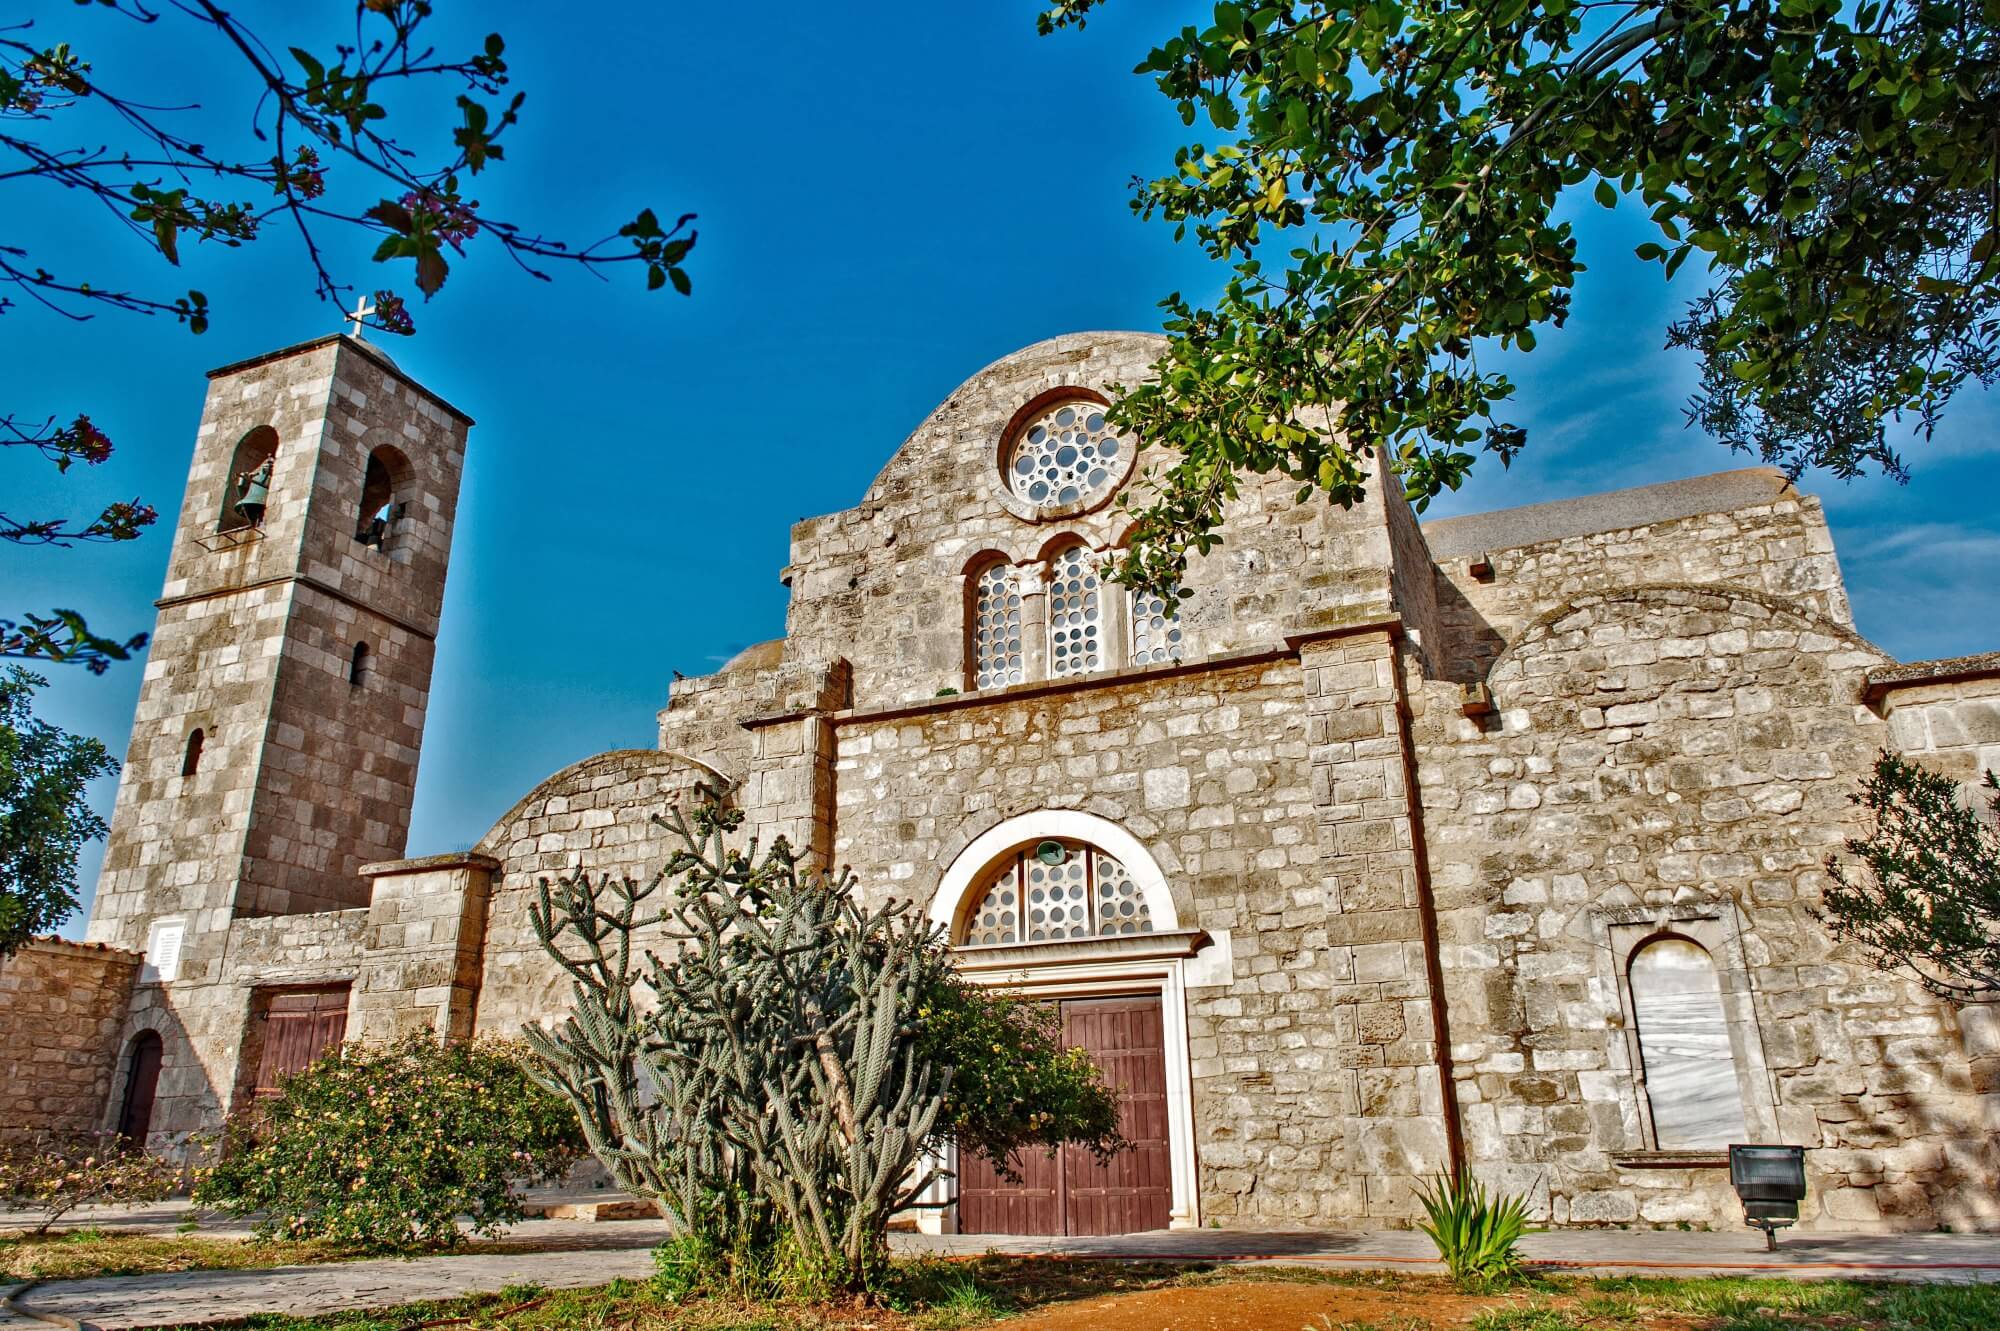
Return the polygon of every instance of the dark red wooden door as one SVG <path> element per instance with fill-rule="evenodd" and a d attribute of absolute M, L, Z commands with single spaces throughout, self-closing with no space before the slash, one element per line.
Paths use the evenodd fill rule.
<path fill-rule="evenodd" d="M 968 1233 L 1103 1235 L 1166 1228 L 1171 1208 L 1171 1173 L 1168 1141 L 1162 1012 L 1159 997 L 1071 1000 L 1062 1004 L 1065 1044 L 1085 1048 L 1118 1098 L 1120 1129 L 1132 1146 L 1102 1165 L 1085 1149 L 1071 1146 L 1055 1153 L 1036 1150 L 1017 1153 L 1012 1162 L 1022 1180 L 1009 1183 L 981 1159 L 962 1156 L 959 1163 L 959 1228 Z"/>
<path fill-rule="evenodd" d="M 147 1031 L 139 1034 L 132 1043 L 129 1054 L 125 1092 L 119 1123 L 119 1134 L 135 1146 L 143 1148 L 149 1129 L 163 1054 L 163 1041 L 156 1032 Z"/>
<path fill-rule="evenodd" d="M 257 1099 L 276 1095 L 280 1078 L 303 1070 L 344 1038 L 349 990 L 340 988 L 273 994 L 266 1017 L 263 1049 L 254 1092 Z"/>

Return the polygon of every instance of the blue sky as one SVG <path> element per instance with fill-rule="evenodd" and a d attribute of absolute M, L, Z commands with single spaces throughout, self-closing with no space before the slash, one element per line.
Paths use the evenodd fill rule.
<path fill-rule="evenodd" d="M 486 209 L 570 237 L 595 238 L 643 206 L 701 214 L 691 301 L 569 273 L 552 285 L 530 281 L 484 248 L 457 264 L 440 299 L 416 309 L 420 333 L 389 348 L 405 368 L 475 417 L 414 818 L 412 855 L 465 847 L 541 777 L 594 751 L 650 744 L 673 670 L 695 675 L 782 629 L 788 525 L 851 505 L 906 434 L 961 381 L 999 355 L 1067 330 L 1157 327 L 1161 295 L 1213 290 L 1219 274 L 1127 208 L 1129 178 L 1166 169 L 1185 130 L 1149 81 L 1128 72 L 1184 4 L 1119 0 L 1083 33 L 1036 38 L 1033 2 L 966 5 L 593 6 L 584 25 L 547 6 L 443 0 L 434 32 L 446 52 L 499 29 L 527 104 L 503 165 L 476 183 Z M 75 511 L 139 493 L 171 513 L 183 486 L 208 368 L 339 328 L 315 299 L 296 244 L 280 235 L 238 252 L 190 252 L 179 275 L 146 258 L 76 199 L 44 186 L 9 184 L 9 235 L 49 268 L 170 290 L 199 285 L 217 306 L 213 330 L 197 339 L 160 321 L 110 314 L 77 325 L 25 308 L 0 315 L 0 408 L 26 418 L 88 410 L 119 444 L 114 462 L 61 483 L 20 459 L 1 460 L 9 508 L 60 500 Z M 1659 345 L 1694 281 L 1668 286 L 1629 252 L 1645 235 L 1641 213 L 1577 203 L 1586 275 L 1570 323 L 1513 366 L 1531 445 L 1510 473 L 1492 463 L 1428 516 L 1469 512 L 1748 465 L 1681 424 L 1693 367 Z M 1989 395 L 1964 398 L 1934 444 L 1912 446 L 1913 483 L 1804 481 L 1827 502 L 1862 632 L 1906 660 L 2000 648 L 2000 409 Z M 240 141 L 250 110 L 214 40 L 170 14 L 151 29 L 63 0 L 30 4 L 44 36 L 69 40 L 97 60 L 98 74 L 169 102 L 195 102 L 209 142 Z M 149 627 L 171 536 L 162 528 L 137 543 L 59 553 L 3 550 L 7 606 L 75 605 L 103 630 Z M 141 674 L 131 664 L 100 678 L 54 669 L 41 714 L 124 750 Z M 237 9 L 274 48 L 300 41 L 290 6 L 256 2 Z M 360 235 L 339 241 L 332 257 L 359 284 L 381 285 Z"/>

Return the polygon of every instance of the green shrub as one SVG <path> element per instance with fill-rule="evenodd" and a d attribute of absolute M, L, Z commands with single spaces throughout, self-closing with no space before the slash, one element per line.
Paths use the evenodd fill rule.
<path fill-rule="evenodd" d="M 306 1070 L 281 1081 L 278 1094 L 225 1130 L 221 1161 L 199 1174 L 194 1200 L 232 1214 L 268 1213 L 257 1225 L 259 1236 L 325 1240 L 358 1248 L 388 1250 L 451 1246 L 461 1238 L 457 1219 L 468 1216 L 474 1233 L 490 1234 L 523 1215 L 514 1183 L 552 1181 L 579 1159 L 585 1146 L 570 1107 L 527 1077 L 512 1046 L 495 1043 L 446 1043 L 423 1032 L 380 1045 L 346 1044 Z"/>
<path fill-rule="evenodd" d="M 1523 1261 L 1517 1244 L 1524 1235 L 1538 1231 L 1528 1223 L 1525 1198 L 1495 1196 L 1468 1174 L 1457 1178 L 1445 1177 L 1417 1190 L 1428 1219 L 1417 1226 L 1433 1241 L 1454 1280 L 1462 1282 L 1501 1280 L 1518 1275 Z"/>
<path fill-rule="evenodd" d="M 35 1212 L 41 1220 L 30 1232 L 41 1235 L 65 1215 L 82 1206 L 159 1201 L 169 1196 L 181 1176 L 181 1165 L 133 1148 L 117 1133 L 43 1134 L 0 1146 L 0 1199 L 8 1208 Z"/>
<path fill-rule="evenodd" d="M 1056 1004 L 1015 997 L 976 986 L 953 973 L 943 977 L 924 998 L 918 1010 L 923 1050 L 936 1065 L 953 1070 L 942 1117 L 943 1131 L 965 1153 L 982 1156 L 1005 1176 L 1013 1174 L 1007 1159 L 1016 1151 L 1080 1143 L 1104 1159 L 1125 1145 L 1117 1132 L 1118 1104 L 1085 1051 L 1063 1046 L 1061 1014 Z"/>

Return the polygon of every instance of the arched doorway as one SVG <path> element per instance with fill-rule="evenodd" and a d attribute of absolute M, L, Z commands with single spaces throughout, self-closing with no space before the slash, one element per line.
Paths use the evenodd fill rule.
<path fill-rule="evenodd" d="M 163 1055 L 163 1042 L 158 1032 L 141 1031 L 130 1044 L 126 1061 L 125 1089 L 118 1122 L 118 1134 L 136 1147 L 142 1148 L 149 1132 Z"/>
<path fill-rule="evenodd" d="M 1096 1235 L 1198 1225 L 1182 964 L 1210 940 L 1199 930 L 1183 929 L 1164 876 L 1141 842 L 1111 821 L 1075 811 L 1049 810 L 1009 818 L 972 841 L 948 868 L 931 903 L 930 919 L 948 931 L 961 973 L 974 982 L 1049 1001 L 1059 1009 L 1066 1044 L 1086 1049 L 1120 1102 L 1120 1130 L 1133 1148 L 1101 1163 L 1082 1149 L 1024 1152 L 1009 1163 L 1020 1178 L 1008 1180 L 986 1161 L 964 1155 L 951 1162 L 957 1177 L 932 1200 L 953 1203 L 944 1224 L 965 1233 Z"/>

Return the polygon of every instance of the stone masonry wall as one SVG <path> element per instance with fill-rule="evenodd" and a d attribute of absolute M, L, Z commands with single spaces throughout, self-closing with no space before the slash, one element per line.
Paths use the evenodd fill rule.
<path fill-rule="evenodd" d="M 1480 679 L 1499 653 L 1535 620 L 1578 597 L 1639 585 L 1724 583 L 1772 595 L 1851 629 L 1853 620 L 1830 534 L 1817 498 L 1798 494 L 1773 469 L 1754 469 L 1574 501 L 1438 521 L 1424 528 L 1438 570 L 1437 597 L 1446 649 L 1436 655 L 1445 677 L 1464 682 Z M 1475 578 L 1468 565 L 1482 554 L 1490 561 L 1491 573 Z M 1569 529 L 1595 516 L 1606 528 L 1577 532 Z"/>
<path fill-rule="evenodd" d="M 1986 772 L 2000 772 L 2000 655 L 1891 667 L 1870 673 L 1869 692 L 1889 729 L 1889 747 L 1959 780 L 1982 808 L 1988 798 L 1977 793 Z"/>
<path fill-rule="evenodd" d="M 1734 1018 L 1738 1078 L 1752 1134 L 1806 1146 L 1811 1193 L 1802 1215 L 1807 1228 L 2000 1225 L 2000 1151 L 1982 1110 L 1953 1013 L 1909 982 L 1877 971 L 1825 933 L 1810 913 L 1823 884 L 1822 862 L 1852 827 L 1848 793 L 1887 736 L 1860 701 L 1865 673 L 1884 659 L 1843 626 L 1751 591 L 1681 586 L 1585 595 L 1526 630 L 1490 670 L 1497 716 L 1466 719 L 1450 684 L 1431 685 L 1415 723 L 1458 1086 L 1470 1161 L 1497 1184 L 1533 1195 L 1555 1223 L 1740 1223 L 1723 1170 L 1648 1167 L 1635 1046 L 1626 1027 L 1620 977 L 1630 944 L 1660 928 L 1697 938 L 1715 959 Z"/>
<path fill-rule="evenodd" d="M 1234 964 L 1228 984 L 1190 989 L 1186 1002 L 1204 1218 L 1235 1226 L 1297 1225 L 1386 1212 L 1406 1199 L 1397 1184 L 1441 1161 L 1435 1075 L 1424 1085 L 1428 1017 L 1420 987 L 1411 991 L 1400 924 L 1358 927 L 1373 906 L 1328 868 L 1396 854 L 1393 829 L 1386 846 L 1346 844 L 1316 834 L 1333 793 L 1314 757 L 1323 709 L 1339 709 L 1355 686 L 1327 675 L 1339 663 L 1315 657 L 1310 685 L 1296 658 L 1182 671 L 1159 669 L 1026 697 L 970 698 L 875 718 L 861 711 L 835 724 L 836 860 L 853 865 L 871 891 L 929 902 L 960 848 L 1008 816 L 1040 809 L 1081 809 L 1114 821 L 1141 841 L 1166 874 L 1186 927 L 1230 931 Z M 1380 768 L 1369 791 L 1342 786 L 1340 798 L 1395 800 Z M 1367 659 L 1368 690 L 1377 686 L 1380 643 L 1352 648 Z M 1431 1115 L 1414 1144 L 1401 1122 Z M 1360 1124 L 1379 1115 L 1383 1131 Z"/>
<path fill-rule="evenodd" d="M 0 958 L 0 1094 L 0 1139 L 43 1132 L 90 1132 L 115 1126 L 110 1100 L 113 1076 L 123 1047 L 120 1037 L 140 957 L 125 950 L 38 937 L 25 943 L 10 957 Z"/>
<path fill-rule="evenodd" d="M 653 817 L 686 800 L 708 774 L 668 753 L 628 749 L 599 755 L 552 775 L 508 812 L 480 842 L 479 851 L 497 860 L 485 928 L 475 1033 L 511 1038 L 527 1023 L 561 1017 L 568 1004 L 567 978 L 534 935 L 527 910 L 541 880 L 582 871 L 650 881 L 676 845 L 668 831 L 652 823 Z"/>
<path fill-rule="evenodd" d="M 968 570 L 993 557 L 1017 566 L 1032 565 L 1074 537 L 1103 552 L 1122 544 L 1132 519 L 1107 496 L 1091 511 L 1040 521 L 1004 491 L 1000 455 L 1017 412 L 1045 394 L 1065 389 L 1101 393 L 1112 383 L 1139 383 L 1163 344 L 1156 336 L 1090 332 L 1053 339 L 1008 356 L 972 377 L 926 418 L 890 459 L 856 508 L 798 523 L 793 530 L 786 660 L 850 661 L 855 705 L 865 707 L 930 698 L 945 688 L 967 691 L 966 606 Z M 1228 544 L 1191 566 L 1182 617 L 1188 659 L 1280 644 L 1286 631 L 1378 618 L 1389 607 L 1389 534 L 1380 503 L 1345 510 L 1323 503 L 1293 503 L 1295 484 L 1280 477 L 1245 478 L 1242 495 L 1227 508 Z M 1107 666 L 1129 662 L 1120 591 L 1106 589 Z M 1143 451 L 1133 493 L 1144 495 L 1143 469 L 1168 463 L 1167 453 Z"/>

